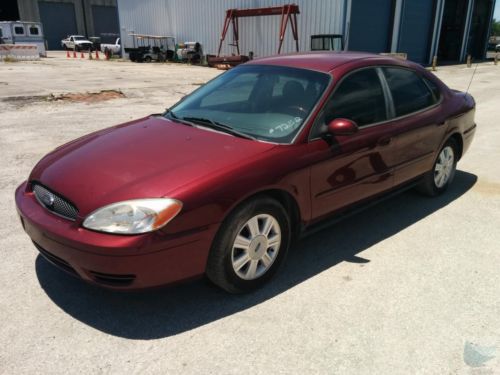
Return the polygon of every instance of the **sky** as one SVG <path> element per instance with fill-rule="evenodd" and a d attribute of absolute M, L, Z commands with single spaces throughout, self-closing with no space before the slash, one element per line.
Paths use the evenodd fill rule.
<path fill-rule="evenodd" d="M 500 20 L 500 0 L 497 0 L 496 3 L 494 13 L 494 17 L 496 20 Z"/>

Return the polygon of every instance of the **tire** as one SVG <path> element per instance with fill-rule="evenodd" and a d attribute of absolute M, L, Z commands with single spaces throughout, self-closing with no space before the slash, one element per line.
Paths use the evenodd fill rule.
<path fill-rule="evenodd" d="M 208 277 L 214 284 L 231 293 L 243 293 L 252 291 L 264 285 L 278 270 L 286 257 L 290 243 L 291 235 L 290 218 L 282 205 L 273 199 L 263 196 L 243 204 L 235 209 L 223 222 L 213 242 L 208 260 L 206 272 Z"/>
<path fill-rule="evenodd" d="M 150 56 L 146 56 L 144 59 L 144 62 L 149 63 L 153 60 L 152 59 Z"/>
<path fill-rule="evenodd" d="M 452 182 L 455 174 L 457 162 L 458 148 L 457 144 L 453 139 L 449 139 L 445 144 L 440 151 L 433 166 L 432 170 L 425 174 L 421 182 L 417 187 L 417 190 L 423 194 L 433 197 L 444 193 Z"/>

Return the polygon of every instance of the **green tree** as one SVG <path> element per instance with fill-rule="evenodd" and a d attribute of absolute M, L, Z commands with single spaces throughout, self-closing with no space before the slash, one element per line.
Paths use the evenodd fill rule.
<path fill-rule="evenodd" d="M 500 21 L 493 19 L 491 29 L 491 36 L 500 36 Z"/>

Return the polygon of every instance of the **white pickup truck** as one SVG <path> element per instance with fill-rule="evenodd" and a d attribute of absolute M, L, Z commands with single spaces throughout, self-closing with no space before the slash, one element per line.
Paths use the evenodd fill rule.
<path fill-rule="evenodd" d="M 120 38 L 117 38 L 114 44 L 101 43 L 100 46 L 101 51 L 104 53 L 107 47 L 114 55 L 119 54 L 121 53 L 121 49 Z"/>
<path fill-rule="evenodd" d="M 74 49 L 78 51 L 83 50 L 88 50 L 92 47 L 93 43 L 83 36 L 77 35 L 71 35 L 61 41 L 61 45 L 63 49 L 68 50 L 72 50 Z"/>

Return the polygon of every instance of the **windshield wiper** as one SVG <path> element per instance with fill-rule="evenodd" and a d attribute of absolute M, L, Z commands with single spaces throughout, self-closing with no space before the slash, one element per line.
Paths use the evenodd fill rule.
<path fill-rule="evenodd" d="M 213 129 L 228 133 L 229 134 L 243 138 L 254 140 L 256 140 L 256 138 L 252 136 L 245 133 L 240 132 L 236 130 L 230 126 L 219 122 L 217 122 L 208 118 L 190 117 L 185 117 L 181 119 L 183 120 L 197 123 L 201 123 L 202 126 L 209 127 Z"/>
<path fill-rule="evenodd" d="M 164 117 L 174 120 L 176 122 L 184 124 L 190 126 L 195 126 L 192 122 L 182 119 L 175 115 L 175 113 L 168 108 L 167 108 L 165 112 L 163 114 Z"/>

